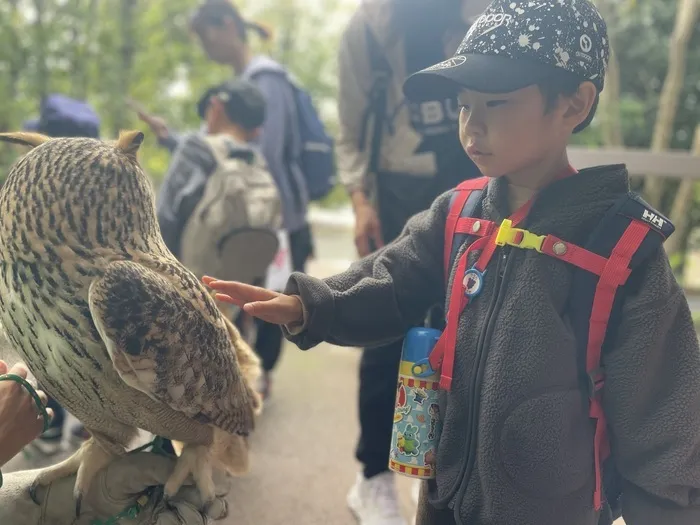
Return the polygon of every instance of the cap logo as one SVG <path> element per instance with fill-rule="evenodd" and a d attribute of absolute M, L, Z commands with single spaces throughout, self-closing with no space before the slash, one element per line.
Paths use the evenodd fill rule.
<path fill-rule="evenodd" d="M 467 58 L 464 56 L 458 56 L 453 57 L 444 61 L 434 65 L 425 70 L 438 70 L 447 69 L 451 68 L 456 67 L 466 62 Z"/>
<path fill-rule="evenodd" d="M 592 40 L 591 39 L 587 34 L 583 34 L 580 38 L 580 42 L 579 40 L 581 50 L 585 53 L 589 53 L 591 50 L 593 46 Z"/>
<path fill-rule="evenodd" d="M 509 14 L 503 13 L 495 14 L 482 15 L 477 19 L 477 23 L 500 25 L 509 25 L 513 18 L 513 16 Z"/>

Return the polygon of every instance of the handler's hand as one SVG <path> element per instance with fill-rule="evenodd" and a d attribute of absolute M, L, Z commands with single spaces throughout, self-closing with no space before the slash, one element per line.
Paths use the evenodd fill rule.
<path fill-rule="evenodd" d="M 34 400 L 25 387 L 21 384 L 11 380 L 0 381 L 0 468 L 6 463 L 41 433 L 43 426 L 43 418 Z M 26 380 L 29 371 L 24 364 L 18 363 L 11 368 L 9 372 Z M 0 361 L 0 376 L 8 373 L 6 362 Z M 42 391 L 36 391 L 45 407 L 47 402 L 47 395 Z M 53 417 L 53 412 L 49 409 L 49 417 Z"/>
<path fill-rule="evenodd" d="M 73 489 L 75 482 L 75 475 L 55 481 L 47 487 L 38 487 L 36 494 L 38 505 L 30 499 L 29 488 L 40 471 L 24 471 L 5 474 L 5 485 L 0 492 L 0 524 L 27 525 L 90 525 L 94 519 L 105 520 L 118 515 L 135 504 L 141 496 L 149 492 L 153 493 L 137 516 L 123 518 L 117 523 L 125 525 L 206 525 L 226 517 L 228 510 L 225 498 L 230 489 L 230 477 L 219 471 L 215 472 L 214 478 L 217 499 L 205 510 L 198 491 L 190 478 L 177 494 L 165 505 L 159 496 L 162 492 L 162 487 L 172 472 L 175 462 L 174 458 L 158 455 L 148 452 L 140 452 L 117 459 L 96 475 L 83 501 L 81 516 L 76 522 Z"/>

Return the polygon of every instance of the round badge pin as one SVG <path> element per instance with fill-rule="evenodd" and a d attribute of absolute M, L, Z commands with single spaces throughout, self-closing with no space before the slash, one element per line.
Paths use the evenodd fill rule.
<path fill-rule="evenodd" d="M 484 276 L 482 272 L 475 268 L 471 268 L 466 271 L 463 280 L 464 292 L 466 296 L 471 298 L 474 297 L 480 293 L 483 286 L 483 282 Z"/>

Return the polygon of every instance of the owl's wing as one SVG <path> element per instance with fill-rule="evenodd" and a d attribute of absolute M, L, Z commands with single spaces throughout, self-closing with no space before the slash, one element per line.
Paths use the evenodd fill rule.
<path fill-rule="evenodd" d="M 253 429 L 256 397 L 242 375 L 229 331 L 213 300 L 192 274 L 175 264 L 159 263 L 157 272 L 130 260 L 110 263 L 103 276 L 92 282 L 89 291 L 89 305 L 94 323 L 105 344 L 113 364 L 121 379 L 131 387 L 201 423 L 214 425 L 230 433 L 246 435 Z"/>

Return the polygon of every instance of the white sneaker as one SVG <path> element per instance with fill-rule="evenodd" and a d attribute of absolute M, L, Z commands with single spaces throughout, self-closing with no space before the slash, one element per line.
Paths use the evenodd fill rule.
<path fill-rule="evenodd" d="M 358 473 L 356 482 L 347 496 L 347 504 L 357 519 L 360 525 L 408 525 L 399 512 L 399 504 L 394 479 L 394 475 L 390 472 L 385 472 L 367 480 L 362 474 Z"/>
<path fill-rule="evenodd" d="M 411 491 L 411 495 L 413 503 L 417 506 L 419 502 L 420 496 L 420 492 L 421 486 L 423 482 L 421 480 L 417 480 L 413 482 L 413 483 Z"/>

